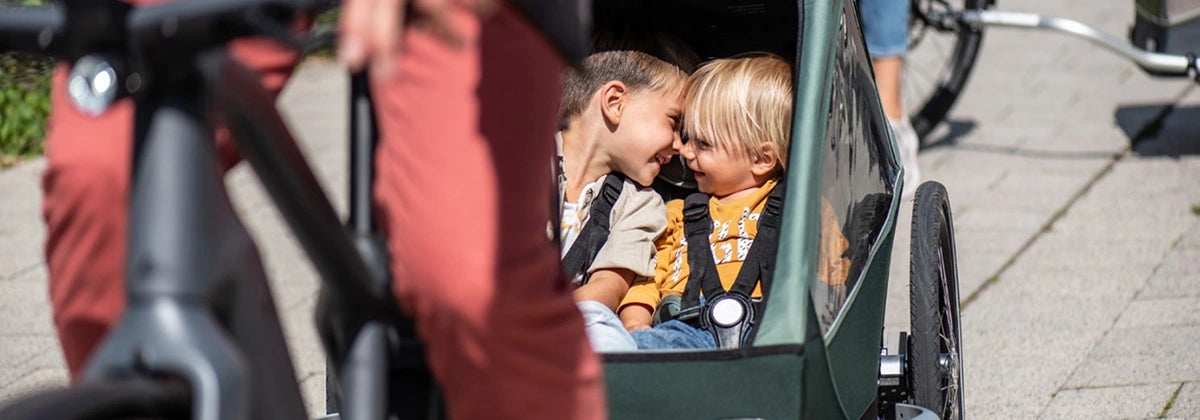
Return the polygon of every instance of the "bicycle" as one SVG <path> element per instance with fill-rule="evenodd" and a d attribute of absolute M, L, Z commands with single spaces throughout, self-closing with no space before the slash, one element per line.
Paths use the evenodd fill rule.
<path fill-rule="evenodd" d="M 392 296 L 383 245 L 371 222 L 372 153 L 374 136 L 364 75 L 355 76 L 351 106 L 351 181 L 348 224 L 343 226 L 268 95 L 252 75 L 218 48 L 232 39 L 265 34 L 299 50 L 330 44 L 333 32 L 320 32 L 302 38 L 291 35 L 287 26 L 295 16 L 329 6 L 320 0 L 249 0 L 169 3 L 135 9 L 117 1 L 65 0 L 62 7 L 0 8 L 0 50 L 26 51 L 74 61 L 71 78 L 85 89 L 71 89 L 71 98 L 80 109 L 98 112 L 119 98 L 132 97 L 137 107 L 134 157 L 130 212 L 128 259 L 133 267 L 126 279 L 128 305 L 122 319 L 89 361 L 83 385 L 36 395 L 5 408 L 0 417 L 65 419 L 161 416 L 201 419 L 305 418 L 300 392 L 257 250 L 230 206 L 216 159 L 208 111 L 216 108 L 228 123 L 243 158 L 251 164 L 324 280 L 316 317 L 330 363 L 347 403 L 342 419 L 372 419 L 397 410 L 383 393 L 386 375 L 412 371 L 418 388 L 429 389 L 420 345 Z M 409 416 L 425 416 L 431 405 L 410 405 Z M 412 391 L 410 399 L 430 395 Z"/>
<path fill-rule="evenodd" d="M 1085 24 L 1071 19 L 1027 13 L 987 10 L 995 7 L 995 0 L 910 0 L 909 45 L 903 79 L 904 107 L 918 136 L 923 139 L 944 119 L 964 89 L 977 58 L 985 27 L 990 26 L 1048 30 L 1076 36 L 1127 58 L 1149 74 L 1162 77 L 1197 77 L 1197 40 L 1178 28 L 1194 16 L 1196 9 L 1159 7 L 1159 1 L 1135 0 L 1136 17 L 1129 34 L 1129 43 Z"/>

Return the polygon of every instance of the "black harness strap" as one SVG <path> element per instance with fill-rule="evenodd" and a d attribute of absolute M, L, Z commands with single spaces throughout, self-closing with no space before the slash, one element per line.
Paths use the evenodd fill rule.
<path fill-rule="evenodd" d="M 618 173 L 612 173 L 606 176 L 598 196 L 593 199 L 589 212 L 589 220 L 580 231 L 579 235 L 562 259 L 562 267 L 569 279 L 581 275 L 585 284 L 588 278 L 587 271 L 598 253 L 606 242 L 610 233 L 611 223 L 611 211 L 622 191 L 625 177 Z"/>
<path fill-rule="evenodd" d="M 706 299 L 712 299 L 726 292 L 721 285 L 710 245 L 710 238 L 713 225 L 709 212 L 709 195 L 702 193 L 693 193 L 685 199 L 684 212 L 684 230 L 688 245 L 687 255 L 689 266 L 689 280 L 684 290 L 681 307 L 685 309 L 700 307 L 701 289 Z"/>
<path fill-rule="evenodd" d="M 783 183 L 778 183 L 768 197 L 758 222 L 757 234 L 735 282 L 730 289 L 731 292 L 738 292 L 750 297 L 756 284 L 760 282 L 764 300 L 770 288 L 773 278 L 773 260 L 779 244 L 779 229 L 781 221 L 781 214 L 785 189 Z"/>
<path fill-rule="evenodd" d="M 688 243 L 688 262 L 690 269 L 689 280 L 685 288 L 682 300 L 683 313 L 688 313 L 690 309 L 699 307 L 701 291 L 708 302 L 727 292 L 721 284 L 709 242 L 713 224 L 708 209 L 709 196 L 701 193 L 695 193 L 686 198 L 684 211 L 685 231 Z M 750 298 L 756 284 L 761 283 L 764 303 L 767 298 L 773 278 L 773 259 L 779 244 L 779 230 L 785 191 L 785 184 L 781 181 L 772 190 L 759 217 L 757 234 L 734 283 L 729 291 Z"/>

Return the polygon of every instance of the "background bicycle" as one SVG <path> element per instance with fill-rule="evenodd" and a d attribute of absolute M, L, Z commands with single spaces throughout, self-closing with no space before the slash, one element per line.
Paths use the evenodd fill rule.
<path fill-rule="evenodd" d="M 1150 74 L 1166 77 L 1197 77 L 1195 52 L 1200 50 L 1200 1 L 1139 0 L 1127 2 L 1136 11 L 1123 31 L 1111 32 L 1089 25 L 1088 20 L 1075 20 L 1072 14 L 1059 15 L 1028 13 L 1019 9 L 997 10 L 996 0 L 911 0 L 909 25 L 910 43 L 903 80 L 904 106 L 918 135 L 924 139 L 945 117 L 964 90 L 974 67 L 986 28 L 1009 27 L 1027 29 L 1043 29 L 1051 32 L 1074 35 L 1128 59 Z"/>

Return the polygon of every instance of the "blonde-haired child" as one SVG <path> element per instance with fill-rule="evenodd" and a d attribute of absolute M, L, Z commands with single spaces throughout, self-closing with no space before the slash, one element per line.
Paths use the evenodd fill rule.
<path fill-rule="evenodd" d="M 711 61 L 705 64 L 689 78 L 684 103 L 683 139 L 674 145 L 694 174 L 700 191 L 707 195 L 707 208 L 712 228 L 702 255 L 711 255 L 723 294 L 732 288 L 759 231 L 759 221 L 772 193 L 784 171 L 791 133 L 793 101 L 792 73 L 790 65 L 778 57 L 766 53 Z M 695 317 L 685 320 L 662 316 L 664 322 L 651 326 L 663 297 L 684 295 L 692 270 L 689 263 L 689 245 L 685 231 L 684 201 L 675 200 L 667 204 L 667 229 L 657 242 L 657 266 L 654 278 L 635 282 L 619 306 L 619 315 L 639 349 L 660 349 L 715 348 L 718 344 L 711 331 Z M 762 297 L 761 287 L 755 277 L 752 286 L 746 287 L 746 301 Z M 709 305 L 718 296 L 706 296 Z M 769 252 L 768 257 L 774 258 L 774 249 L 760 252 Z"/>

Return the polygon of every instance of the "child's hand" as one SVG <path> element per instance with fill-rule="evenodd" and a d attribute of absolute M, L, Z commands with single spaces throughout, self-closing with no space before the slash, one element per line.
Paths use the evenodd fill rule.
<path fill-rule="evenodd" d="M 641 304 L 631 304 L 621 309 L 619 316 L 625 328 L 631 332 L 642 329 L 651 328 L 651 324 L 653 320 L 652 311 L 648 306 Z"/>

